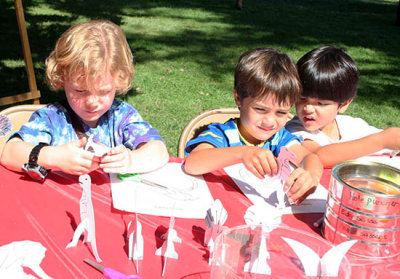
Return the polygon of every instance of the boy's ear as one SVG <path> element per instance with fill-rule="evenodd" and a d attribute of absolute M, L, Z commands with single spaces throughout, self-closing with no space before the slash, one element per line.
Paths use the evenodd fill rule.
<path fill-rule="evenodd" d="M 233 90 L 235 99 L 236 106 L 237 105 L 240 109 L 241 105 L 241 99 L 239 95 L 238 94 L 236 89 Z"/>
<path fill-rule="evenodd" d="M 354 99 L 351 99 L 347 101 L 339 106 L 338 111 L 340 113 L 344 113 L 346 111 L 353 100 Z"/>

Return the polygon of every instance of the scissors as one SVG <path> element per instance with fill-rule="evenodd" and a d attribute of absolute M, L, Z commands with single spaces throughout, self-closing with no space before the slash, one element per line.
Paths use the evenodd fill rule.
<path fill-rule="evenodd" d="M 106 268 L 88 259 L 84 259 L 84 263 L 85 262 L 98 270 L 103 273 L 104 277 L 110 279 L 142 279 L 142 277 L 135 275 L 126 275 L 115 270 L 111 268 Z"/>
<path fill-rule="evenodd" d="M 131 174 L 129 173 L 127 174 L 117 174 L 117 176 L 120 180 L 124 181 L 125 180 L 129 180 L 138 182 L 154 187 L 158 188 L 164 191 L 169 196 L 175 199 L 182 200 L 195 200 L 199 198 L 192 195 L 192 194 L 188 193 L 183 190 L 165 186 L 155 182 L 142 178 L 141 177 L 139 173 L 135 173 Z"/>

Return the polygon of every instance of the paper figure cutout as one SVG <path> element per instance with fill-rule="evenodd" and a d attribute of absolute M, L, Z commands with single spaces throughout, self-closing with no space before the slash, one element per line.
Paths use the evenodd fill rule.
<path fill-rule="evenodd" d="M 267 262 L 271 255 L 268 252 L 266 242 L 266 238 L 264 234 L 266 227 L 261 226 L 257 228 L 262 231 L 260 233 L 256 233 L 254 243 L 257 244 L 252 246 L 259 246 L 258 252 L 257 249 L 253 249 L 250 261 L 244 265 L 244 271 L 247 272 L 260 274 L 271 275 L 271 269 Z M 269 231 L 271 230 L 266 230 Z"/>
<path fill-rule="evenodd" d="M 267 227 L 266 231 L 271 231 L 282 223 L 282 211 L 277 208 L 267 204 L 263 205 L 259 204 L 260 205 L 253 205 L 248 208 L 244 216 L 245 221 L 247 225 L 253 226 L 261 225 Z"/>
<path fill-rule="evenodd" d="M 340 244 L 335 247 L 333 247 L 320 258 L 317 253 L 310 248 L 306 245 L 290 238 L 282 237 L 282 238 L 294 251 L 297 255 L 301 262 L 303 266 L 306 276 L 333 276 L 337 277 L 339 272 L 340 263 L 349 249 L 358 241 L 354 240 L 344 242 Z"/>
<path fill-rule="evenodd" d="M 137 271 L 139 272 L 139 269 L 138 260 L 143 260 L 144 248 L 144 242 L 142 232 L 142 226 L 138 219 L 138 215 L 136 212 L 135 217 L 135 221 L 130 221 L 128 225 L 129 247 L 129 259 L 132 260 L 136 260 Z"/>
<path fill-rule="evenodd" d="M 271 231 L 282 223 L 282 211 L 275 207 L 268 205 L 263 206 L 259 205 L 251 205 L 247 210 L 244 216 L 245 221 L 247 225 L 254 227 L 260 225 L 257 229 L 261 231 L 255 235 L 256 238 L 253 242 L 256 244 L 252 246 L 259 246 L 259 250 L 253 248 L 251 256 L 250 261 L 246 263 L 244 267 L 244 271 L 254 273 L 270 275 L 271 273 L 271 269 L 267 263 L 269 256 L 268 249 L 267 249 L 265 233 Z"/>
<path fill-rule="evenodd" d="M 245 166 L 241 163 L 226 167 L 224 169 L 243 193 L 253 204 L 268 205 L 275 207 L 279 204 L 277 192 L 283 188 L 279 178 L 277 175 L 272 177 L 266 175 L 263 180 L 258 178 L 253 174 L 247 170 Z M 281 209 L 283 214 L 319 212 L 323 213 L 326 209 L 326 203 L 328 192 L 323 186 L 319 184 L 314 193 L 310 194 L 300 205 L 291 205 L 288 201 L 286 195 L 284 196 L 285 200 L 285 207 Z"/>
<path fill-rule="evenodd" d="M 279 177 L 282 182 L 286 181 L 289 177 L 292 171 L 290 165 L 291 162 L 295 161 L 296 157 L 295 154 L 290 151 L 289 151 L 286 147 L 282 146 L 279 154 L 277 158 L 278 163 L 279 173 L 278 172 Z"/>
<path fill-rule="evenodd" d="M 0 137 L 2 137 L 8 134 L 12 129 L 12 123 L 8 116 L 1 114 L 0 115 Z"/>
<path fill-rule="evenodd" d="M 163 267 L 162 272 L 162 276 L 164 276 L 166 267 L 167 259 L 168 258 L 178 259 L 178 254 L 175 249 L 174 244 L 174 242 L 180 243 L 183 241 L 177 236 L 177 231 L 173 228 L 175 223 L 175 219 L 172 213 L 171 215 L 170 222 L 168 230 L 165 234 L 160 237 L 165 240 L 163 244 L 160 248 L 156 250 L 155 255 L 162 256 L 164 257 Z"/>
<path fill-rule="evenodd" d="M 211 264 L 212 255 L 214 251 L 214 246 L 215 240 L 219 233 L 221 233 L 225 228 L 223 225 L 227 219 L 228 215 L 226 210 L 219 199 L 218 199 L 213 202 L 212 206 L 208 209 L 206 215 L 205 220 L 207 227 L 205 234 L 204 241 L 205 246 L 209 247 L 210 256 L 209 257 L 209 264 Z"/>
<path fill-rule="evenodd" d="M 110 148 L 107 147 L 100 144 L 98 144 L 93 141 L 94 136 L 92 133 L 89 137 L 87 142 L 84 148 L 84 150 L 90 151 L 90 152 L 94 153 L 94 155 L 98 157 L 102 157 L 108 153 L 110 149 Z"/>
<path fill-rule="evenodd" d="M 292 171 L 291 167 L 290 166 L 290 162 L 295 160 L 296 156 L 290 151 L 285 147 L 281 147 L 280 152 L 277 159 L 279 172 L 278 170 L 278 176 L 280 180 L 283 185 L 289 177 Z M 286 193 L 291 189 L 279 188 L 277 190 L 278 207 L 280 208 L 284 208 L 285 206 L 285 197 Z"/>
<path fill-rule="evenodd" d="M 94 211 L 92 202 L 91 197 L 91 180 L 90 175 L 87 174 L 79 176 L 79 185 L 83 188 L 82 195 L 80 201 L 80 214 L 81 222 L 76 229 L 74 233 L 72 241 L 65 248 L 75 247 L 76 246 L 81 235 L 85 232 L 84 242 L 90 242 L 92 250 L 97 262 L 102 262 L 98 254 L 97 250 L 95 232 L 95 226 Z"/>
<path fill-rule="evenodd" d="M 41 243 L 27 240 L 23 241 L 16 241 L 0 247 L 0 278 L 38 278 L 34 276 L 24 273 L 23 267 L 27 267 L 31 269 L 39 278 L 46 279 L 51 279 L 51 277 L 46 274 L 40 266 L 41 263 L 45 256 L 46 249 Z"/>

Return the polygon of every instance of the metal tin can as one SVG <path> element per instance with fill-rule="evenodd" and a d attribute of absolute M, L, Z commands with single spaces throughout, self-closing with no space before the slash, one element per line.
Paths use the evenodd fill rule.
<path fill-rule="evenodd" d="M 322 231 L 325 238 L 334 244 L 353 239 L 359 241 L 350 249 L 349 253 L 364 257 L 380 258 L 393 257 L 400 254 L 400 170 L 380 163 L 355 161 L 347 161 L 335 165 L 332 169 L 327 204 Z"/>

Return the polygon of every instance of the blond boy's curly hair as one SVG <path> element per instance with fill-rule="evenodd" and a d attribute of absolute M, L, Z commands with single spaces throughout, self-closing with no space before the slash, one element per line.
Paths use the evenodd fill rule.
<path fill-rule="evenodd" d="M 64 81 L 78 75 L 86 81 L 87 86 L 94 88 L 94 83 L 104 74 L 108 71 L 113 78 L 113 84 L 116 90 L 116 95 L 121 95 L 126 93 L 130 89 L 134 74 L 133 56 L 124 34 L 119 26 L 107 20 L 95 20 L 78 24 L 70 28 L 61 35 L 56 44 L 54 49 L 46 60 L 46 79 L 52 91 L 62 89 Z"/>

